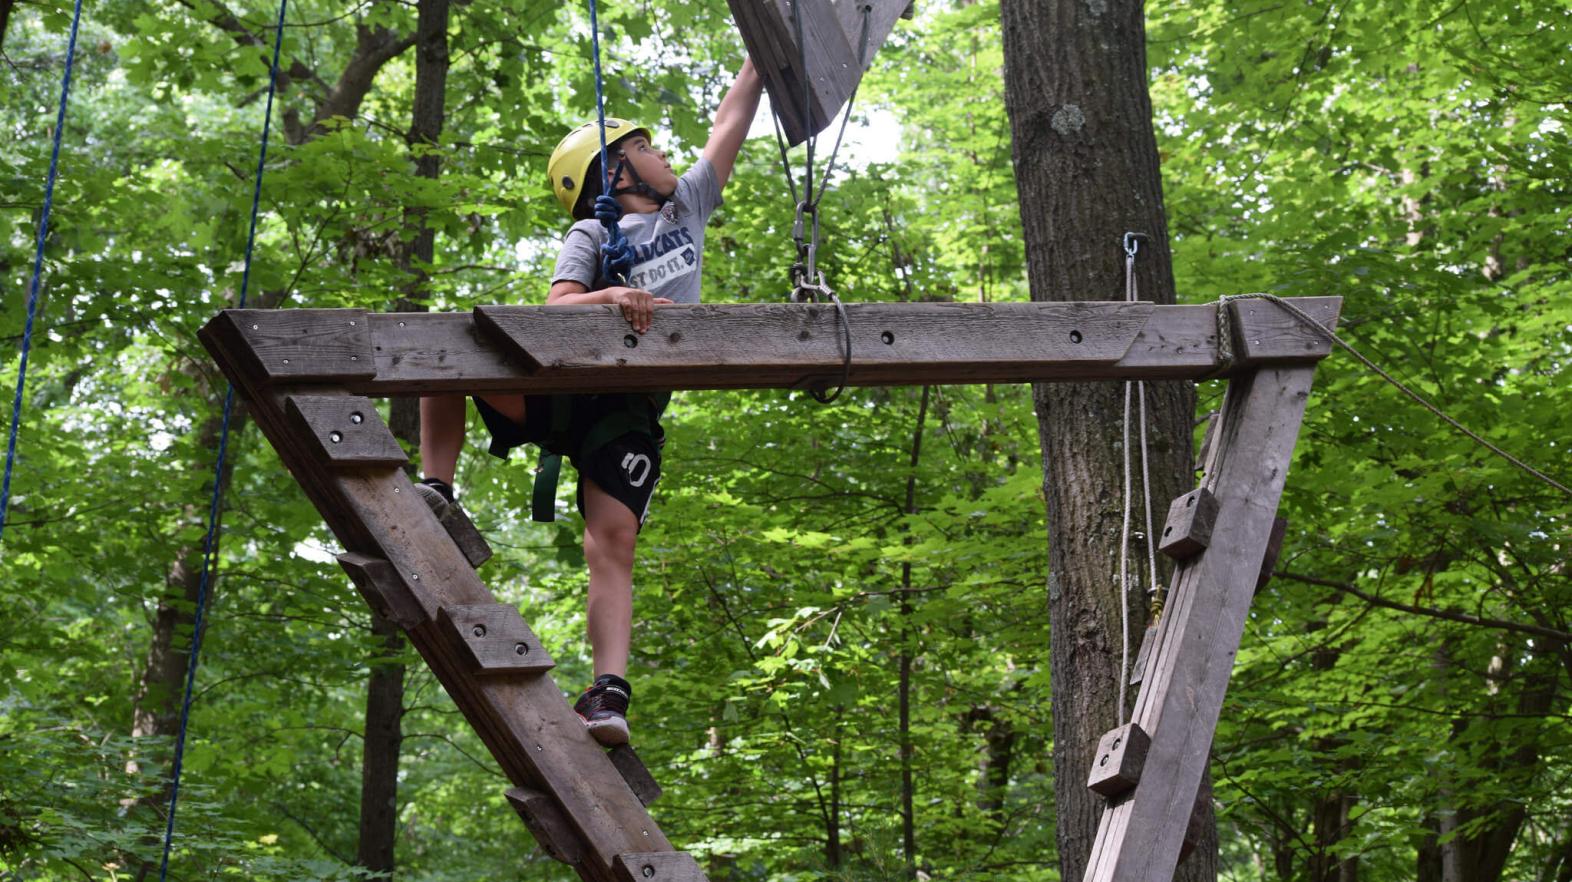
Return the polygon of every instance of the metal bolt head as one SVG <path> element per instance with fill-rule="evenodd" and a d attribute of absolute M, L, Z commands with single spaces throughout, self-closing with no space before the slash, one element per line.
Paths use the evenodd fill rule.
<path fill-rule="evenodd" d="M 482 624 L 477 624 L 472 627 L 471 632 L 473 636 L 477 638 L 484 637 L 486 633 L 486 627 Z"/>
<path fill-rule="evenodd" d="M 529 650 L 528 646 L 522 642 L 518 642 L 515 647 L 515 653 L 520 656 L 523 656 L 527 654 Z"/>
<path fill-rule="evenodd" d="M 646 864 L 641 868 L 641 875 L 646 878 L 653 878 L 655 875 L 655 870 L 652 865 Z"/>
<path fill-rule="evenodd" d="M 354 424 L 361 424 L 364 420 L 363 415 L 357 412 L 350 415 L 350 422 Z"/>
<path fill-rule="evenodd" d="M 342 442 L 343 438 L 343 434 L 337 431 L 331 431 L 329 437 L 331 442 L 336 444 Z"/>

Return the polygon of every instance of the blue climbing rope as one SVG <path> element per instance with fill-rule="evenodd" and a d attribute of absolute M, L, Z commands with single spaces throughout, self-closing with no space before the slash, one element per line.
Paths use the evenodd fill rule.
<path fill-rule="evenodd" d="M 604 104 L 604 93 L 596 0 L 589 0 L 600 151 L 601 194 L 596 198 L 595 214 L 605 228 L 608 240 L 601 248 L 601 272 L 606 279 L 626 282 L 626 276 L 633 263 L 633 253 L 618 224 L 622 213 L 614 198 L 608 194 L 606 179 L 609 173 Z"/>
<path fill-rule="evenodd" d="M 222 477 L 227 451 L 233 409 L 234 387 L 231 383 L 226 390 L 218 452 L 213 477 L 213 487 L 203 548 L 203 563 L 195 609 L 193 635 L 188 661 L 179 726 L 173 763 L 171 789 L 159 878 L 161 882 L 166 881 L 172 844 L 183 760 L 195 678 L 205 621 L 205 609 L 211 577 L 217 558 L 217 527 L 222 494 Z M 288 0 L 281 0 L 275 34 L 269 86 L 256 174 L 242 279 L 237 308 L 245 308 L 258 218 L 261 192 L 279 64 L 282 37 Z"/>
<path fill-rule="evenodd" d="M 73 19 L 69 35 L 59 106 L 35 252 L 35 257 L 21 348 L 20 366 L 13 401 L 3 481 L 0 485 L 0 538 L 4 535 L 24 394 L 25 379 L 40 289 L 43 258 L 61 147 L 82 4 L 81 0 L 76 0 Z"/>

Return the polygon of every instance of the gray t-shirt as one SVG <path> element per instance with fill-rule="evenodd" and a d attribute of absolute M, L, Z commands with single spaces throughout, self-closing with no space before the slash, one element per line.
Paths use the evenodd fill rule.
<path fill-rule="evenodd" d="M 626 285 L 678 303 L 700 303 L 701 263 L 706 224 L 711 214 L 723 202 L 712 164 L 702 156 L 679 180 L 672 198 L 658 212 L 625 214 L 618 225 L 634 251 L 635 260 Z M 596 218 L 576 222 L 565 235 L 551 282 L 570 280 L 583 284 L 590 290 L 600 290 L 615 283 L 600 276 L 600 245 L 606 241 L 606 231 Z"/>

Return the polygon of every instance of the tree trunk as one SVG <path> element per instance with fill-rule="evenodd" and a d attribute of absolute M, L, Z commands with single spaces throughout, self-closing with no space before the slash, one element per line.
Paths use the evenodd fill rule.
<path fill-rule="evenodd" d="M 1170 304 L 1174 293 L 1159 168 L 1148 93 L 1142 4 L 1125 0 L 1005 0 L 1002 4 L 1006 96 L 1032 300 L 1045 301 L 1123 299 L 1124 289 L 1122 239 L 1127 230 L 1148 234 L 1136 262 L 1141 299 Z M 1057 842 L 1062 879 L 1080 880 L 1089 858 L 1103 801 L 1083 787 L 1099 736 L 1118 724 L 1117 700 L 1121 662 L 1121 616 L 1117 566 L 1121 525 L 1122 454 L 1120 450 L 1123 392 L 1118 383 L 1041 385 L 1033 389 L 1043 453 L 1050 545 L 1049 599 Z M 1170 500 L 1190 488 L 1190 427 L 1194 396 L 1190 383 L 1147 383 L 1154 519 L 1161 519 Z M 1215 878 L 1215 827 L 1207 817 L 1206 835 L 1175 878 L 1190 880 Z M 1149 616 L 1139 590 L 1130 592 L 1131 634 L 1141 634 Z M 1132 558 L 1144 561 L 1144 548 L 1132 542 Z"/>
<path fill-rule="evenodd" d="M 15 4 L 15 0 L 0 0 L 0 49 L 3 49 L 5 35 L 12 10 Z"/>
<path fill-rule="evenodd" d="M 360 820 L 356 864 L 389 877 L 394 874 L 397 831 L 397 781 L 400 756 L 405 665 L 387 660 L 401 655 L 406 645 L 400 628 L 373 613 L 372 630 L 382 641 L 383 650 L 373 664 L 368 678 Z M 437 145 L 445 122 L 445 89 L 449 63 L 448 44 L 449 0 L 420 0 L 415 38 L 416 75 L 411 124 L 408 141 L 413 151 L 417 176 L 435 180 L 441 172 L 440 154 L 423 149 Z M 434 258 L 434 232 L 425 222 L 425 213 L 416 211 L 405 215 L 411 238 L 399 256 L 400 266 L 412 275 L 398 306 L 402 310 L 425 309 L 425 287 L 428 277 L 425 268 Z M 391 401 L 390 429 L 408 447 L 419 447 L 419 399 L 404 397 Z"/>
<path fill-rule="evenodd" d="M 911 674 L 917 634 L 911 624 L 914 610 L 911 598 L 912 585 L 912 568 L 909 561 L 902 564 L 902 585 L 900 609 L 902 623 L 901 644 L 898 666 L 898 702 L 900 750 L 902 835 L 906 878 L 915 880 L 917 876 L 917 848 L 915 828 L 913 758 L 913 746 L 910 729 Z M 916 500 L 917 470 L 920 461 L 921 445 L 932 387 L 924 386 L 921 391 L 920 405 L 913 438 L 906 486 L 904 512 L 909 515 L 917 513 Z M 903 542 L 910 544 L 909 535 Z"/>
<path fill-rule="evenodd" d="M 401 724 L 405 669 L 403 664 L 385 660 L 398 658 L 405 648 L 401 629 L 380 615 L 372 613 L 372 631 L 381 641 L 382 651 L 372 665 L 368 682 L 363 747 L 362 786 L 356 865 L 391 878 L 394 870 L 397 821 L 397 777 L 402 739 Z"/>
<path fill-rule="evenodd" d="M 202 548 L 180 547 L 175 553 L 152 625 L 150 646 L 133 705 L 132 737 L 171 737 L 177 732 L 186 667 L 189 663 L 189 644 L 182 648 L 176 637 L 191 632 L 194 622 L 194 603 L 201 574 Z M 357 109 L 381 67 L 414 41 L 412 36 L 403 41 L 361 42 L 333 93 L 338 108 Z M 257 37 L 233 15 L 221 11 L 206 22 L 231 34 L 241 47 L 261 47 Z M 203 451 L 215 451 L 220 432 L 222 396 L 208 403 L 210 416 L 200 428 Z M 288 291 L 266 291 L 246 305 L 251 308 L 265 309 L 277 306 Z M 291 60 L 284 65 L 296 79 L 317 77 L 301 60 Z M 238 437 L 245 423 L 244 408 L 237 404 L 230 429 L 232 438 Z M 230 456 L 219 479 L 221 499 L 231 476 L 234 460 Z M 298 145 L 321 129 L 307 130 L 296 127 L 289 140 Z M 170 781 L 156 799 L 158 809 L 168 805 Z M 193 464 L 192 469 L 209 475 L 213 467 L 206 461 Z M 137 875 L 139 881 L 155 868 L 139 861 Z M 288 79 L 281 71 L 280 88 L 285 88 Z M 214 580 L 210 578 L 209 595 L 214 591 Z M 153 800 L 139 800 L 139 804 L 148 805 Z M 316 116 L 324 115 L 321 106 Z"/>

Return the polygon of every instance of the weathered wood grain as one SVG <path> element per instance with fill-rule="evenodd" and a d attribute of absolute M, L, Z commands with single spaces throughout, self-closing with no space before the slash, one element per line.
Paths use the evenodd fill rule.
<path fill-rule="evenodd" d="M 440 519 L 441 524 L 473 568 L 478 569 L 492 557 L 492 549 L 459 503 L 455 502 L 449 505 L 447 510 Z"/>
<path fill-rule="evenodd" d="M 634 335 L 613 307 L 481 307 L 476 315 L 427 313 L 369 315 L 375 374 L 348 380 L 323 379 L 360 394 L 379 396 L 424 393 L 518 392 L 527 394 L 717 388 L 801 388 L 840 380 L 843 360 L 841 329 L 834 308 L 811 304 L 707 304 L 660 307 L 649 334 Z M 1220 369 L 1215 306 L 1160 306 L 1116 302 L 980 304 L 934 303 L 864 303 L 847 305 L 853 340 L 850 385 L 889 385 L 1125 379 L 1200 379 Z M 251 357 L 249 341 L 234 331 L 253 311 L 225 313 L 201 331 L 205 344 L 234 351 L 237 363 Z M 1252 357 L 1301 362 L 1305 343 L 1288 330 L 1263 339 Z M 1335 312 L 1339 298 L 1301 298 L 1298 305 Z M 271 381 L 265 372 L 241 368 L 265 385 Z M 1301 327 L 1305 339 L 1319 336 Z"/>
<path fill-rule="evenodd" d="M 306 378 L 328 381 L 366 378 L 374 374 L 366 311 L 351 309 L 267 309 L 263 310 L 225 310 L 214 321 L 223 323 L 232 336 L 244 341 L 245 345 L 235 348 L 244 372 L 277 382 Z"/>
<path fill-rule="evenodd" d="M 511 673 L 543 673 L 554 668 L 554 661 L 515 607 L 502 603 L 443 606 L 439 612 L 439 621 L 455 641 L 454 645 L 470 663 L 473 672 L 481 675 Z"/>
<path fill-rule="evenodd" d="M 1231 300 L 1227 306 L 1233 312 L 1234 350 L 1238 366 L 1257 365 L 1267 361 L 1279 362 L 1295 360 L 1316 361 L 1329 355 L 1332 345 L 1328 337 L 1306 327 L 1304 322 L 1276 303 L 1262 299 Z M 1340 305 L 1327 302 L 1336 298 L 1299 298 L 1292 301 L 1295 306 L 1325 327 L 1332 328 L 1337 322 Z"/>
<path fill-rule="evenodd" d="M 857 63 L 856 44 L 850 41 L 831 0 L 728 0 L 740 35 L 765 84 L 788 143 L 795 145 L 826 128 L 857 86 L 864 68 Z M 794 14 L 800 13 L 803 42 L 799 49 Z M 870 35 L 869 58 L 884 38 L 874 42 Z"/>
<path fill-rule="evenodd" d="M 505 795 L 508 800 L 547 855 L 560 862 L 575 865 L 582 864 L 588 851 L 577 834 L 562 815 L 555 802 L 548 795 L 529 788 L 516 787 L 508 790 Z"/>
<path fill-rule="evenodd" d="M 1217 499 L 1204 487 L 1200 487 L 1175 500 L 1171 505 L 1164 528 L 1160 536 L 1158 550 L 1172 559 L 1182 561 L 1202 552 L 1208 546 L 1215 523 L 1218 506 Z"/>
<path fill-rule="evenodd" d="M 340 395 L 291 395 L 286 398 L 286 412 L 303 441 L 308 438 L 315 441 L 317 455 L 331 466 L 337 468 L 400 467 L 408 462 L 407 456 L 376 410 L 374 402 L 364 397 Z"/>
<path fill-rule="evenodd" d="M 480 677 L 470 674 L 470 663 L 434 617 L 439 608 L 496 602 L 399 468 L 345 470 L 332 468 L 315 453 L 316 444 L 286 415 L 286 398 L 303 392 L 288 386 L 274 388 L 269 374 L 254 363 L 249 343 L 229 320 L 204 327 L 201 339 L 248 402 L 254 419 L 347 549 L 346 566 L 381 596 L 400 584 L 408 593 L 405 621 L 429 618 L 407 630 L 408 636 L 514 784 L 546 794 L 585 847 L 587 856 L 573 867 L 588 882 L 607 882 L 617 877 L 613 867 L 617 856 L 640 852 L 670 852 L 671 845 L 598 744 L 592 740 L 549 675 Z"/>
<path fill-rule="evenodd" d="M 346 571 L 369 606 L 384 617 L 407 630 L 418 627 L 432 620 L 438 611 L 435 607 L 428 609 L 422 607 L 420 598 L 410 592 L 395 568 L 387 560 L 353 552 L 337 555 L 337 560 Z"/>
<path fill-rule="evenodd" d="M 616 860 L 617 878 L 623 882 L 705 882 L 706 878 L 691 855 L 681 852 L 642 853 L 619 855 Z"/>
<path fill-rule="evenodd" d="M 1209 756 L 1211 741 L 1307 399 L 1314 367 L 1267 368 L 1231 381 L 1212 465 L 1203 485 L 1218 499 L 1219 510 L 1209 549 L 1177 570 L 1168 606 L 1159 621 L 1158 640 L 1143 672 L 1143 684 L 1131 719 L 1152 737 L 1142 781 L 1125 801 L 1105 809 L 1084 880 L 1166 882 L 1171 878 Z"/>
<path fill-rule="evenodd" d="M 1087 787 L 1110 800 L 1138 786 L 1151 742 L 1148 735 L 1136 723 L 1127 723 L 1108 732 L 1100 739 L 1092 769 L 1089 773 Z"/>

